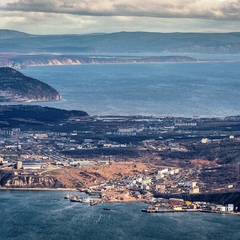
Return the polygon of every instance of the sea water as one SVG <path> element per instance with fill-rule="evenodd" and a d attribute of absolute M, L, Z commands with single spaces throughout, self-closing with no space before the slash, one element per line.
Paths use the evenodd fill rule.
<path fill-rule="evenodd" d="M 69 109 L 83 110 L 87 112 L 91 115 L 141 115 L 164 116 L 212 116 L 221 117 L 240 114 L 240 61 L 227 62 L 213 62 L 179 63 L 139 64 L 100 64 L 61 66 L 30 67 L 22 72 L 26 75 L 40 80 L 49 84 L 58 90 L 63 97 L 63 101 L 35 103 L 47 106 Z"/>
<path fill-rule="evenodd" d="M 7 191 L 0 191 L 0 240 L 51 240 L 53 239 L 62 240 L 145 240 L 240 240 L 240 215 L 234 215 L 215 214 L 205 213 L 177 213 L 151 214 L 140 211 L 147 206 L 145 203 L 105 203 L 92 206 L 82 203 L 73 203 L 63 197 L 69 192 L 55 191 Z M 103 207 L 110 207 L 112 211 L 105 211 Z"/>

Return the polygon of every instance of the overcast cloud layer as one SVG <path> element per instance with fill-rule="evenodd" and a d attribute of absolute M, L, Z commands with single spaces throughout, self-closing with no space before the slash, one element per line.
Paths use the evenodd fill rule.
<path fill-rule="evenodd" d="M 134 31 L 146 31 L 169 32 L 177 31 L 202 32 L 222 32 L 239 31 L 240 9 L 240 0 L 142 0 L 83 0 L 79 1 L 73 0 L 1 0 L 0 5 L 0 28 L 5 28 L 34 33 L 76 33 L 99 32 Z"/>

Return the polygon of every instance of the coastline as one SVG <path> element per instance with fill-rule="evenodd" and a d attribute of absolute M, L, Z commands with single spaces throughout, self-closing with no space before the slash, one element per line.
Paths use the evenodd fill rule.
<path fill-rule="evenodd" d="M 54 58 L 56 59 L 46 58 L 49 62 L 41 62 L 37 61 L 39 60 L 29 59 L 33 61 L 30 64 L 27 58 L 26 63 L 14 62 L 18 65 L 17 69 L 26 69 L 30 67 L 37 67 L 60 66 L 67 66 L 90 65 L 100 65 L 98 64 L 105 65 L 131 64 L 168 64 L 191 63 L 200 63 L 223 62 L 239 62 L 239 59 L 230 59 L 208 58 L 198 58 L 187 56 L 184 53 L 179 55 L 174 54 L 170 55 L 148 56 L 147 57 L 143 56 L 139 58 L 133 56 L 126 60 L 123 55 L 113 60 L 107 61 L 109 60 L 104 59 L 104 61 L 98 60 L 95 56 L 91 57 L 84 57 L 87 59 L 81 59 L 81 56 L 78 60 L 69 58 L 69 56 L 61 55 L 62 56 L 68 57 L 69 62 L 64 59 L 60 59 Z M 177 58 L 182 56 L 183 60 L 171 60 L 171 57 Z M 166 57 L 170 59 L 166 61 L 164 59 Z M 153 58 L 152 60 L 148 60 L 148 58 Z M 49 54 L 50 57 L 55 55 Z M 72 57 L 76 57 L 75 55 L 71 55 Z M 33 62 L 36 61 L 36 63 Z"/>
<path fill-rule="evenodd" d="M 149 213 L 152 214 L 156 213 L 160 214 L 173 213 L 197 213 L 195 212 L 202 213 L 207 213 L 225 215 L 240 215 L 240 212 L 222 212 L 207 210 L 189 210 L 185 209 L 181 210 L 154 210 L 142 209 L 141 212 Z M 3 191 L 9 190 L 12 191 L 45 191 L 63 191 L 61 192 L 67 191 L 76 192 L 80 190 L 73 188 L 14 188 L 0 187 L 0 192 Z M 128 200 L 124 201 L 118 200 L 117 199 L 114 201 L 108 201 L 104 203 L 109 203 L 114 205 L 116 203 L 138 203 L 143 202 L 147 203 L 146 201 L 142 200 Z M 91 207 L 97 204 L 99 203 L 94 203 L 96 204 L 92 204 Z"/>
<path fill-rule="evenodd" d="M 198 209 L 200 210 L 190 210 L 186 209 L 180 210 L 175 210 L 171 209 L 165 210 L 152 210 L 142 209 L 141 212 L 143 212 L 152 214 L 156 213 L 160 214 L 173 213 L 209 213 L 213 214 L 234 215 L 240 215 L 240 212 L 222 212 L 218 211 L 204 210 Z"/>

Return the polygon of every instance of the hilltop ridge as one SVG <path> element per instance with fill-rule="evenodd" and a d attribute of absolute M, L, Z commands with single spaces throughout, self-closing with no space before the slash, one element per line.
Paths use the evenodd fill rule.
<path fill-rule="evenodd" d="M 0 51 L 12 53 L 24 53 L 28 52 L 41 53 L 91 53 L 168 53 L 231 53 L 240 53 L 240 33 L 177 33 L 137 32 L 122 32 L 97 34 L 47 35 L 34 35 L 8 30 L 0 30 Z"/>
<path fill-rule="evenodd" d="M 22 38 L 31 37 L 35 35 L 28 34 L 23 32 L 12 30 L 4 29 L 0 29 L 0 39 L 5 39 L 18 38 Z"/>

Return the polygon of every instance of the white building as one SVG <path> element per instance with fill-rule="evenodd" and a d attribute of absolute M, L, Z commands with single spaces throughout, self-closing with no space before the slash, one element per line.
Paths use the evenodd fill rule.
<path fill-rule="evenodd" d="M 201 143 L 205 144 L 209 142 L 209 139 L 207 138 L 202 138 Z"/>

